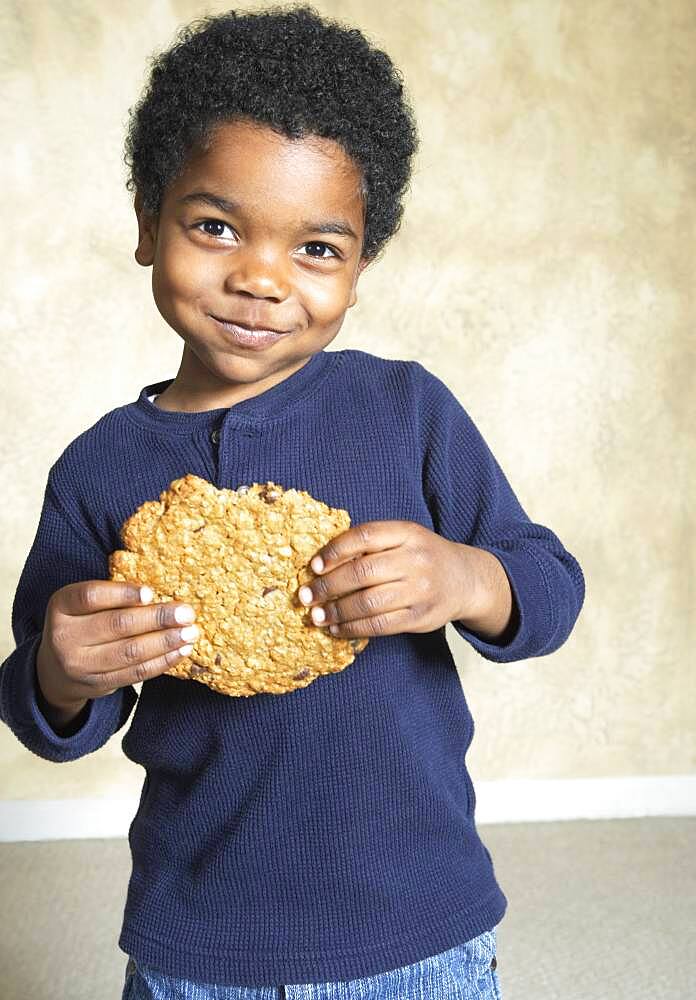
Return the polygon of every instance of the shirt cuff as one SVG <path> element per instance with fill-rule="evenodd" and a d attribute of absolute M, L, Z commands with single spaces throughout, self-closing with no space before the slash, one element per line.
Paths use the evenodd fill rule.
<path fill-rule="evenodd" d="M 469 630 L 459 621 L 451 622 L 458 634 L 468 642 L 486 659 L 497 662 L 511 662 L 543 654 L 551 636 L 556 632 L 546 574 L 540 561 L 531 550 L 517 543 L 515 548 L 479 546 L 498 558 L 506 572 L 513 596 L 515 620 L 498 641 L 487 641 L 476 633 Z"/>
<path fill-rule="evenodd" d="M 109 695 L 89 701 L 84 720 L 77 731 L 62 736 L 54 730 L 42 713 L 37 698 L 36 657 L 41 640 L 40 633 L 16 648 L 2 667 L 0 690 L 0 715 L 21 742 L 31 751 L 41 757 L 56 762 L 66 762 L 75 760 L 100 748 L 124 724 L 137 700 L 137 695 L 133 687 L 122 688 Z"/>

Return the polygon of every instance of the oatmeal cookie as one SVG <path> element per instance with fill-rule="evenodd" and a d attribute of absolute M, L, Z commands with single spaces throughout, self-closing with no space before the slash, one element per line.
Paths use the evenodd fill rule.
<path fill-rule="evenodd" d="M 171 676 L 198 681 L 225 695 L 245 697 L 263 693 L 283 694 L 306 686 L 324 674 L 341 672 L 368 643 L 368 638 L 346 639 L 332 636 L 327 629 L 315 626 L 296 592 L 315 578 L 308 562 L 325 543 L 351 526 L 346 510 L 332 508 L 303 491 L 286 489 L 272 482 L 221 490 L 206 480 L 189 474 L 172 482 L 157 501 L 146 501 L 123 525 L 121 536 L 125 549 L 111 553 L 108 571 L 112 580 L 135 581 L 152 587 L 155 602 L 183 601 L 195 607 L 200 634 L 190 655 L 165 672 Z"/>

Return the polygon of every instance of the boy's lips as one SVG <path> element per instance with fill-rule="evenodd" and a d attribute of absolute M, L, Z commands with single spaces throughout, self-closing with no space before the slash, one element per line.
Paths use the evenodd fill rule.
<path fill-rule="evenodd" d="M 218 326 L 223 329 L 230 338 L 236 345 L 254 350 L 261 350 L 277 342 L 292 331 L 279 330 L 269 327 L 256 327 L 233 320 L 226 320 L 210 314 Z"/>
<path fill-rule="evenodd" d="M 245 329 L 245 330 L 257 333 L 266 333 L 282 335 L 293 331 L 291 331 L 275 328 L 270 325 L 260 324 L 252 324 L 234 319 L 229 319 L 210 314 L 212 318 L 227 326 Z"/>

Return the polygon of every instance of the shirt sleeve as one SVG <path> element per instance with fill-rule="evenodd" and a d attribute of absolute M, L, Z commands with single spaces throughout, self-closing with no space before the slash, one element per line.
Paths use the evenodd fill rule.
<path fill-rule="evenodd" d="M 40 757 L 57 762 L 71 761 L 97 750 L 126 722 L 137 700 L 137 693 L 131 685 L 90 701 L 79 718 L 79 729 L 66 728 L 62 735 L 55 731 L 41 712 L 41 699 L 36 678 L 36 656 L 41 640 L 46 607 L 53 593 L 67 584 L 92 579 L 108 579 L 108 555 L 85 528 L 71 523 L 59 504 L 53 486 L 50 470 L 37 531 L 18 583 L 12 609 L 12 627 L 16 648 L 0 667 L 0 717 L 27 748 Z"/>
<path fill-rule="evenodd" d="M 489 642 L 465 628 L 461 621 L 454 621 L 452 627 L 484 657 L 499 663 L 551 654 L 564 643 L 575 624 L 584 600 L 585 588 L 583 573 L 576 559 L 566 550 L 557 536 L 545 526 L 531 521 L 521 506 L 500 466 L 470 417 L 447 386 L 429 372 L 423 398 L 422 431 L 423 489 L 437 533 L 448 539 L 487 550 L 501 561 L 510 583 L 514 606 L 511 626 L 498 642 Z"/>

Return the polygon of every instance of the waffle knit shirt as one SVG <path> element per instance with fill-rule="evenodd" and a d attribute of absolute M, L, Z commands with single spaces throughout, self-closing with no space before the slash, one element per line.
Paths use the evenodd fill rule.
<path fill-rule="evenodd" d="M 384 359 L 359 350 L 319 351 L 298 371 L 259 395 L 226 408 L 191 413 L 162 411 L 148 397 L 166 389 L 172 379 L 144 387 L 135 401 L 110 411 L 68 445 L 49 471 L 38 528 L 15 594 L 12 621 L 16 647 L 0 668 L 0 716 L 27 748 L 47 760 L 64 763 L 94 752 L 131 719 L 121 743 L 126 757 L 144 767 L 143 792 L 129 831 L 132 866 L 119 945 L 136 959 L 171 975 L 209 983 L 253 986 L 350 980 L 405 966 L 469 940 L 499 923 L 507 905 L 474 822 L 475 795 L 465 761 L 474 725 L 443 627 L 434 631 L 374 637 L 348 668 L 288 694 L 230 698 L 195 682 L 163 675 L 91 701 L 79 731 L 61 737 L 46 721 L 37 702 L 35 663 L 47 602 L 55 591 L 71 582 L 108 578 L 108 556 L 122 545 L 120 526 L 145 501 L 157 499 L 173 480 L 192 472 L 222 489 L 271 480 L 349 512 L 352 524 L 387 519 L 414 521 L 451 540 L 487 549 L 501 560 L 511 584 L 519 621 L 503 643 L 487 642 L 455 621 L 452 626 L 485 658 L 502 663 L 550 654 L 566 640 L 582 606 L 585 584 L 579 564 L 549 529 L 529 520 L 479 431 L 452 392 L 418 362 Z"/>

